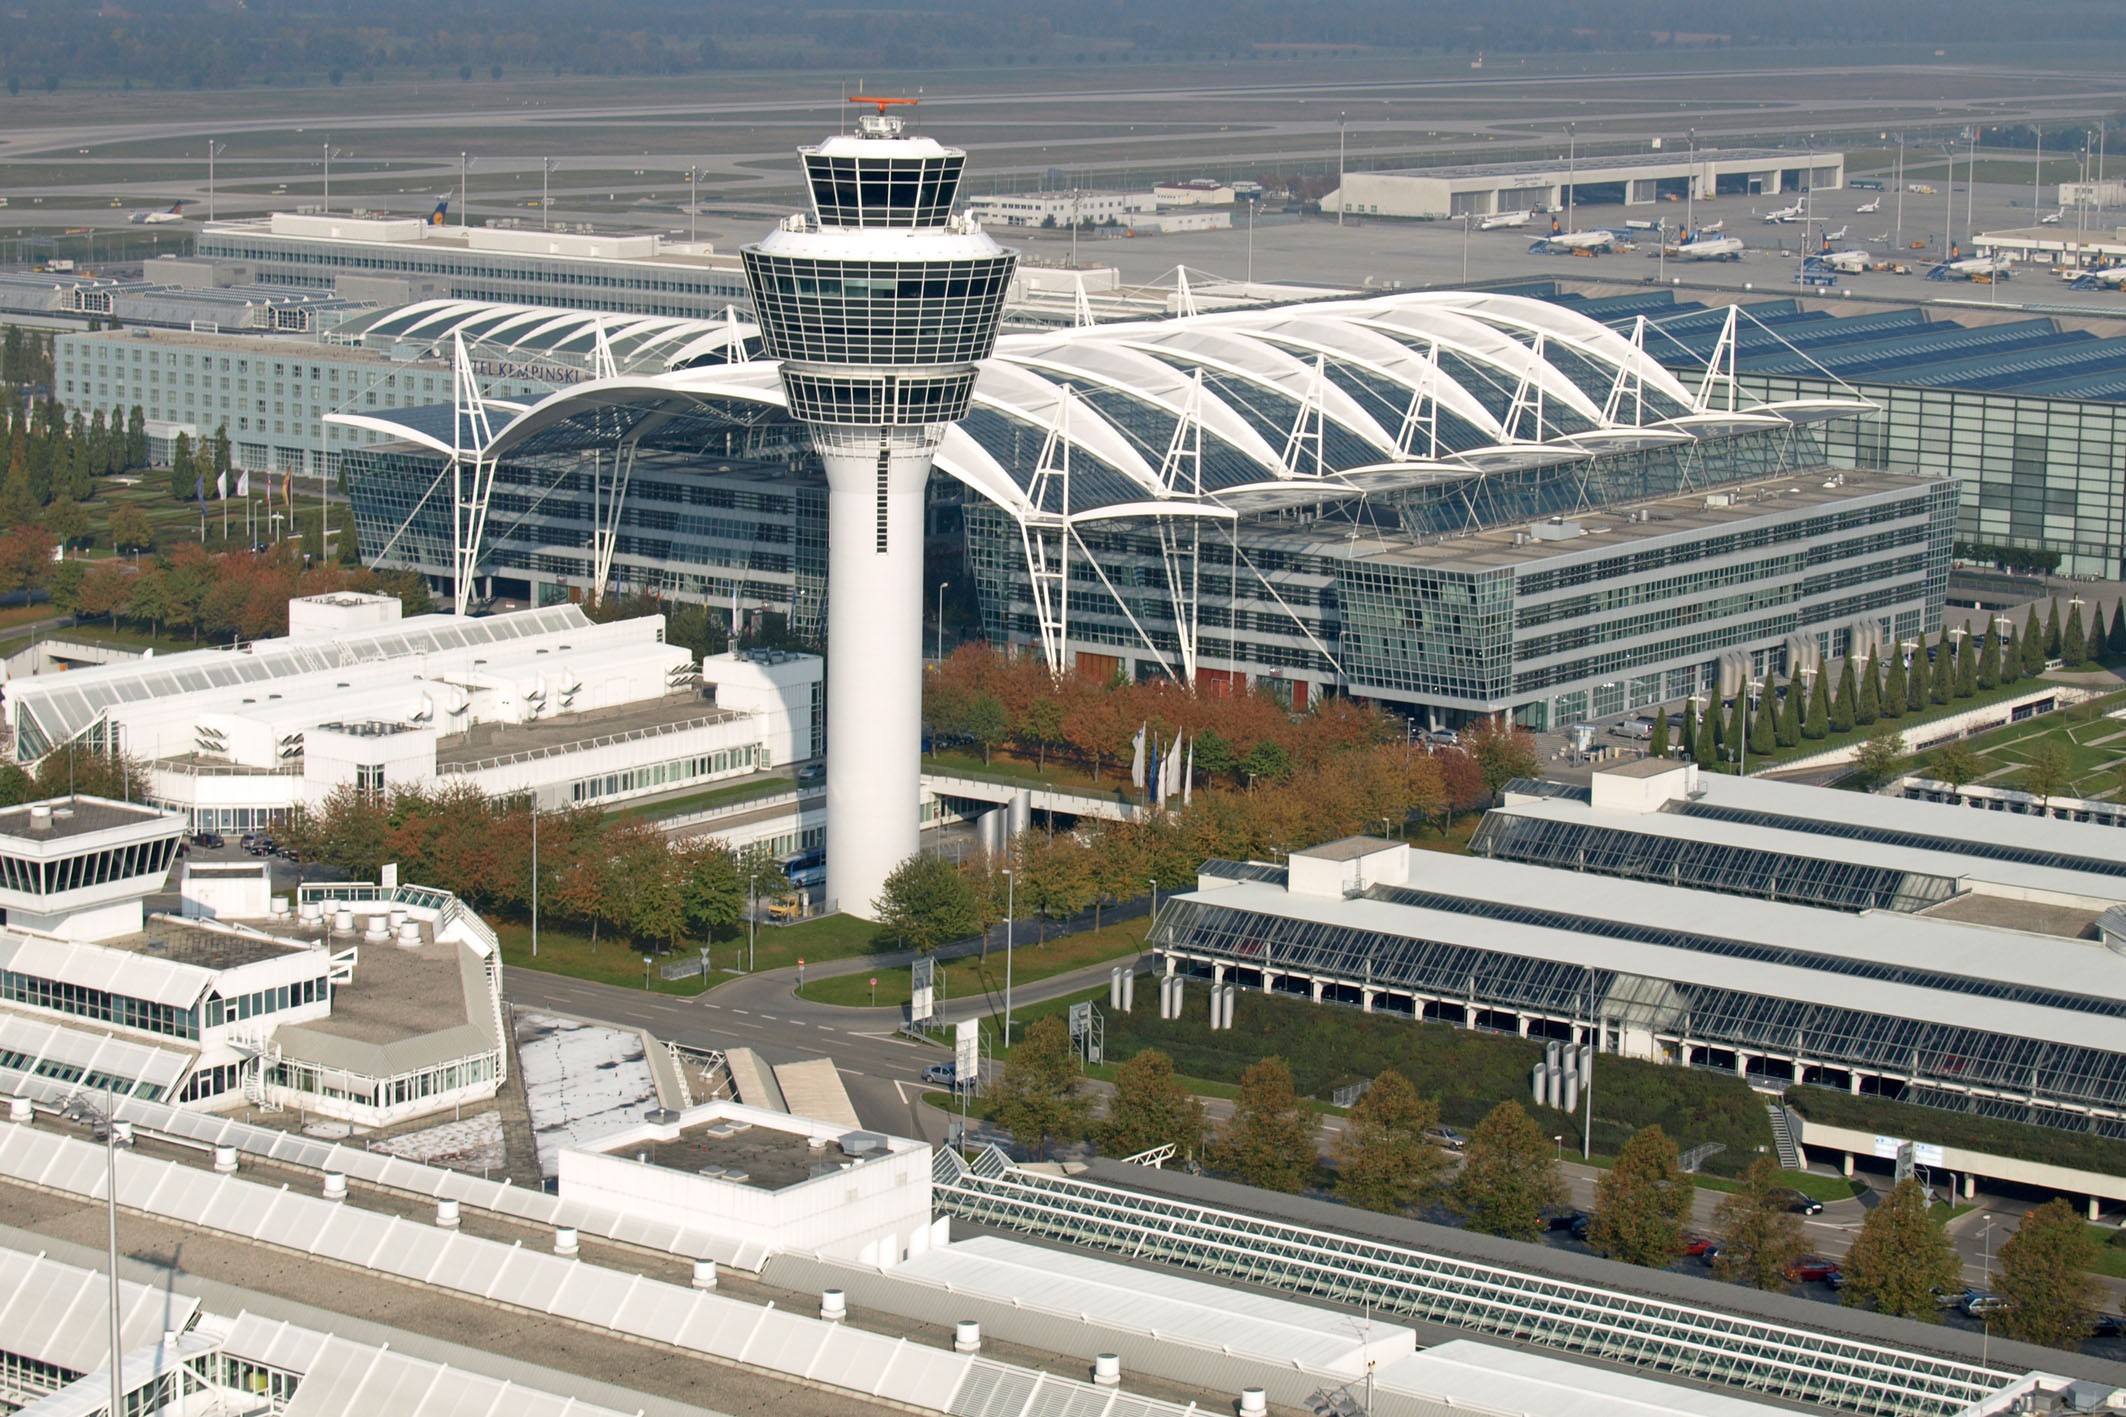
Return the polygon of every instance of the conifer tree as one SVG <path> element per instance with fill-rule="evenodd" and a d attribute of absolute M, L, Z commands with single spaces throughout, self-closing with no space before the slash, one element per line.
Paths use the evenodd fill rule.
<path fill-rule="evenodd" d="M 1952 691 L 1955 698 L 1964 699 L 1972 697 L 1977 690 L 1976 675 L 1979 653 L 1977 641 L 1967 634 L 1958 641 L 1957 647 L 1954 682 Z"/>
<path fill-rule="evenodd" d="M 1708 705 L 1706 712 L 1700 717 L 1698 731 L 1693 750 L 1693 757 L 1703 771 L 1715 771 L 1720 760 L 1718 743 L 1715 728 L 1719 716 L 1713 706 Z"/>
<path fill-rule="evenodd" d="M 1978 658 L 1975 674 L 1975 688 L 1989 690 L 2001 684 L 2001 642 L 1999 621 L 1990 621 Z"/>
<path fill-rule="evenodd" d="M 2107 647 L 2110 654 L 2114 656 L 2126 655 L 2126 596 L 2114 602 L 2107 638 Z"/>
<path fill-rule="evenodd" d="M 1778 746 L 1790 748 L 1799 745 L 1803 736 L 1803 708 L 1806 695 L 1800 675 L 1797 671 L 1788 678 L 1782 702 L 1777 733 Z"/>
<path fill-rule="evenodd" d="M 2038 617 L 2037 606 L 2033 603 L 2028 612 L 2024 629 L 2019 641 L 2022 649 L 2022 668 L 2025 676 L 2036 676 L 2043 671 L 2047 658 L 2046 639 Z"/>
<path fill-rule="evenodd" d="M 1907 688 L 1906 709 L 1908 713 L 1919 713 L 1924 711 L 1928 704 L 1930 666 L 1926 657 L 1924 637 L 1914 637 L 1912 658 L 1907 668 Z"/>
<path fill-rule="evenodd" d="M 1669 712 L 1665 704 L 1659 706 L 1654 717 L 1647 750 L 1649 756 L 1656 759 L 1667 758 L 1669 747 Z"/>
<path fill-rule="evenodd" d="M 1951 701 L 1953 694 L 1953 658 L 1947 630 L 1945 626 L 1938 638 L 1929 672 L 1929 698 L 1934 705 L 1946 705 Z"/>
<path fill-rule="evenodd" d="M 1893 647 L 1885 672 L 1883 688 L 1880 700 L 1880 717 L 1887 720 L 1899 719 L 1905 714 L 1907 697 L 1906 672 L 1901 649 Z"/>
<path fill-rule="evenodd" d="M 1858 698 L 1855 705 L 1854 719 L 1857 726 L 1867 727 L 1875 724 L 1881 716 L 1880 695 L 1880 667 L 1878 654 L 1872 650 L 1862 666 Z"/>
<path fill-rule="evenodd" d="M 2000 666 L 1999 683 L 2003 685 L 2015 684 L 2023 677 L 2023 662 L 2020 640 L 2004 630 L 2000 639 Z"/>
<path fill-rule="evenodd" d="M 189 433 L 179 432 L 173 442 L 170 475 L 170 493 L 172 500 L 180 502 L 191 501 L 194 495 L 195 477 L 193 443 Z"/>
<path fill-rule="evenodd" d="M 1684 705 L 1677 746 L 1680 754 L 1698 760 L 1699 725 L 1695 697 L 1687 697 Z"/>
<path fill-rule="evenodd" d="M 2061 636 L 2060 656 L 2066 668 L 2072 669 L 2080 667 L 2085 661 L 2087 648 L 2080 602 L 2072 605 Z"/>
<path fill-rule="evenodd" d="M 1768 683 L 1761 693 L 1752 716 L 1749 744 L 1751 753 L 1766 757 L 1773 753 L 1777 745 L 1774 725 L 1777 715 L 1771 688 Z"/>
<path fill-rule="evenodd" d="M 2059 659 L 2062 653 L 2062 623 L 2058 598 L 2055 596 L 2051 602 L 2044 632 L 2044 646 L 2048 659 Z"/>
<path fill-rule="evenodd" d="M 1829 727 L 1829 675 L 1819 667 L 1811 686 L 1809 701 L 1801 735 L 1808 740 L 1820 740 L 1827 735 Z"/>
<path fill-rule="evenodd" d="M 1738 689 L 1733 701 L 1723 744 L 1724 755 L 1738 759 L 1749 736 L 1747 691 L 1746 686 Z"/>
<path fill-rule="evenodd" d="M 123 466 L 127 468 L 145 467 L 148 462 L 148 443 L 144 410 L 142 406 L 136 403 L 131 408 L 128 416 L 123 454 Z"/>
<path fill-rule="evenodd" d="M 1831 732 L 1842 734 L 1851 732 L 1856 724 L 1856 701 L 1858 692 L 1852 657 L 1843 659 L 1837 692 L 1829 708 L 1828 724 Z"/>

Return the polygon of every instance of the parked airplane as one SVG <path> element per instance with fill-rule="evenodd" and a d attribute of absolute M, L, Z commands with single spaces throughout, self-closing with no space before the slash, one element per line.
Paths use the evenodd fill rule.
<path fill-rule="evenodd" d="M 1882 199 L 1878 197 L 1856 208 L 1856 214 L 1871 214 L 1881 211 Z"/>
<path fill-rule="evenodd" d="M 1827 231 L 1823 238 L 1825 246 L 1845 239 L 1849 229 L 1847 226 L 1842 226 L 1834 231 Z"/>
<path fill-rule="evenodd" d="M 449 200 L 447 195 L 438 198 L 436 206 L 426 219 L 426 224 L 432 226 L 440 226 L 444 225 Z"/>
<path fill-rule="evenodd" d="M 2100 267 L 2079 273 L 2070 283 L 2070 288 L 2077 290 L 2105 290 L 2126 288 L 2126 266 Z"/>
<path fill-rule="evenodd" d="M 1702 236 L 1720 234 L 1724 229 L 1724 218 L 1698 227 L 1698 234 Z"/>
<path fill-rule="evenodd" d="M 1609 251 L 1616 245 L 1617 237 L 1613 231 L 1596 229 L 1569 233 L 1555 232 L 1536 241 L 1530 247 L 1531 253 L 1542 254 L 1598 253 Z"/>
<path fill-rule="evenodd" d="M 2048 226 L 2060 224 L 2064 214 L 2063 209 L 2039 218 L 2039 224 Z"/>
<path fill-rule="evenodd" d="M 1530 222 L 1531 214 L 1527 209 L 1509 212 L 1503 212 L 1484 217 L 1477 226 L 1480 231 L 1488 231 L 1524 227 Z"/>
<path fill-rule="evenodd" d="M 1850 249 L 1838 251 L 1826 250 L 1808 260 L 1843 274 L 1852 274 L 1864 272 L 1874 260 L 1872 253 L 1863 249 Z"/>
<path fill-rule="evenodd" d="M 1720 236 L 1710 236 L 1700 231 L 1689 239 L 1668 248 L 1667 255 L 1672 258 L 1686 260 L 1717 260 L 1738 261 L 1746 248 L 1742 240 Z"/>
<path fill-rule="evenodd" d="M 1805 210 L 1804 203 L 1798 203 L 1766 213 L 1757 214 L 1766 224 L 1798 221 L 1802 219 Z"/>
<path fill-rule="evenodd" d="M 136 224 L 162 224 L 182 221 L 185 202 L 177 200 L 168 210 L 161 211 L 135 212 L 129 218 L 130 222 Z"/>
<path fill-rule="evenodd" d="M 2012 278 L 2010 268 L 2014 258 L 2004 253 L 1955 259 L 1939 263 L 1927 271 L 1926 278 L 1933 281 L 1972 280 L 2003 281 Z"/>

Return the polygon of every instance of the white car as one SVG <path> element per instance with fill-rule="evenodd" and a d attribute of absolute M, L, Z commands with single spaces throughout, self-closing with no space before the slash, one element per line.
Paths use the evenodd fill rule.
<path fill-rule="evenodd" d="M 949 1087 L 956 1083 L 956 1064 L 948 1062 L 931 1064 L 925 1067 L 921 1079 L 923 1083 Z"/>

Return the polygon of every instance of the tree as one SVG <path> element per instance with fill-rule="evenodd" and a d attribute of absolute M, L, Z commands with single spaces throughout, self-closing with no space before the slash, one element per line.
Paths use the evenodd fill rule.
<path fill-rule="evenodd" d="M 2055 596 L 2050 603 L 2049 613 L 2044 627 L 2044 648 L 2048 659 L 2056 660 L 2062 657 L 2062 623 L 2058 598 Z"/>
<path fill-rule="evenodd" d="M 2041 798 L 2041 806 L 2048 809 L 2051 797 L 2065 795 L 2072 786 L 2071 764 L 2067 748 L 2056 738 L 2047 736 L 2033 748 L 2021 777 L 2021 786 L 2024 791 Z"/>
<path fill-rule="evenodd" d="M 1855 774 L 1869 790 L 1888 781 L 1905 754 L 1903 734 L 1893 725 L 1885 725 L 1861 744 L 1855 757 Z"/>
<path fill-rule="evenodd" d="M 2025 677 L 2036 676 L 2044 670 L 2048 658 L 2045 634 L 2039 619 L 2036 606 L 2034 602 L 2029 609 L 2020 642 L 2022 653 L 2022 666 Z"/>
<path fill-rule="evenodd" d="M 1829 675 L 1820 668 L 1814 677 L 1802 730 L 1803 738 L 1810 740 L 1820 740 L 1827 736 L 1829 729 Z"/>
<path fill-rule="evenodd" d="M 55 542 L 43 528 L 31 522 L 15 526 L 0 536 L 0 593 L 28 591 L 44 585 L 52 568 L 51 553 Z"/>
<path fill-rule="evenodd" d="M 2081 603 L 2078 596 L 2071 606 L 2070 612 L 2062 632 L 2060 656 L 2066 668 L 2079 668 L 2088 658 Z"/>
<path fill-rule="evenodd" d="M 2112 656 L 2126 655 L 2126 596 L 2122 596 L 2113 606 L 2107 638 L 2107 651 Z"/>
<path fill-rule="evenodd" d="M 1974 676 L 1975 688 L 1990 691 L 2001 683 L 2001 646 L 2000 625 L 1997 619 L 1990 622 L 1979 653 Z"/>
<path fill-rule="evenodd" d="M 1614 1259 L 1643 1266 L 1664 1267 L 1681 1248 L 1681 1221 L 1688 1215 L 1694 1186 L 1681 1168 L 1677 1146 L 1657 1124 L 1636 1132 L 1620 1151 L 1613 1166 L 1598 1179 L 1595 1190 L 1595 1211 L 1586 1236 L 1591 1248 Z"/>
<path fill-rule="evenodd" d="M 1695 698 L 1686 698 L 1677 741 L 1679 753 L 1696 759 L 1699 741 L 1699 723 Z"/>
<path fill-rule="evenodd" d="M 1080 1064 L 1063 1017 L 1052 1015 L 1033 1022 L 1007 1056 L 992 1115 L 997 1124 L 1011 1133 L 1020 1145 L 1047 1157 L 1051 1142 L 1074 1140 L 1086 1134 L 1089 1118 L 1088 1100 L 1083 1096 Z"/>
<path fill-rule="evenodd" d="M 1799 745 L 1804 734 L 1804 705 L 1806 694 L 1799 675 L 1790 675 L 1783 694 L 1775 741 L 1778 747 L 1790 748 Z"/>
<path fill-rule="evenodd" d="M 79 559 L 72 559 L 53 565 L 47 578 L 49 599 L 52 608 L 70 615 L 79 614 L 82 603 L 82 596 L 88 568 Z"/>
<path fill-rule="evenodd" d="M 1859 696 L 1855 706 L 1854 723 L 1861 727 L 1872 727 L 1881 717 L 1880 691 L 1881 673 L 1878 656 L 1872 651 L 1864 662 L 1861 672 Z"/>
<path fill-rule="evenodd" d="M 54 501 L 46 507 L 42 519 L 43 527 L 63 549 L 85 540 L 89 531 L 88 517 L 78 502 L 70 498 L 63 498 Z"/>
<path fill-rule="evenodd" d="M 1536 1241 L 1543 1229 L 1543 1212 L 1563 1207 L 1568 1195 L 1556 1161 L 1553 1144 L 1516 1100 L 1509 1099 L 1497 1105 L 1474 1129 L 1465 1148 L 1463 1163 L 1447 1202 L 1472 1230 L 1517 1239 Z"/>
<path fill-rule="evenodd" d="M 1501 714 L 1480 720 L 1465 737 L 1467 749 L 1480 769 L 1487 791 L 1494 802 L 1507 783 L 1515 779 L 1535 777 L 1540 771 L 1540 755 L 1532 735 L 1524 728 L 1512 723 Z"/>
<path fill-rule="evenodd" d="M 1999 684 L 2010 685 L 2019 681 L 2024 675 L 2023 660 L 2020 641 L 2004 631 L 2001 636 Z"/>
<path fill-rule="evenodd" d="M 1113 1157 L 1128 1157 L 1170 1143 L 1182 1155 L 1193 1155 L 1200 1147 L 1205 1124 L 1203 1104 L 1177 1082 L 1171 1058 L 1161 1050 L 1148 1048 L 1132 1056 L 1117 1069 L 1105 1119 L 1096 1130 L 1099 1149 Z"/>
<path fill-rule="evenodd" d="M 1872 1304 L 1879 1312 L 1929 1322 L 1937 1321 L 1939 1313 L 1934 1290 L 1955 1287 L 1961 1275 L 1961 1262 L 1943 1228 L 1931 1219 L 1926 1191 L 1915 1178 L 1899 1180 L 1888 1195 L 1869 1211 L 1842 1264 L 1845 1280 L 1840 1301 L 1850 1305 Z"/>
<path fill-rule="evenodd" d="M 1255 744 L 1240 762 L 1240 770 L 1251 785 L 1258 781 L 1276 783 L 1286 781 L 1295 769 L 1289 750 L 1275 740 L 1266 738 Z"/>
<path fill-rule="evenodd" d="M 1959 793 L 1962 786 L 1976 779 L 1985 769 L 1979 754 L 1966 742 L 1960 739 L 1951 742 L 1937 751 L 1929 762 L 1927 770 L 1936 780 L 1947 784 L 1953 794 Z"/>
<path fill-rule="evenodd" d="M 1426 1140 L 1426 1133 L 1440 1123 L 1438 1102 L 1421 1097 L 1405 1075 L 1391 1069 L 1381 1073 L 1348 1115 L 1346 1129 L 1336 1142 L 1337 1196 L 1351 1204 L 1376 1211 L 1402 1213 L 1425 1200 L 1439 1187 L 1447 1165 L 1445 1154 Z"/>
<path fill-rule="evenodd" d="M 1907 713 L 1919 713 L 1924 711 L 1928 704 L 1929 666 L 1924 655 L 1924 640 L 1915 640 L 1913 644 L 1913 660 L 1908 666 L 1906 708 Z"/>
<path fill-rule="evenodd" d="M 126 422 L 123 452 L 123 466 L 128 469 L 147 467 L 149 450 L 144 408 L 136 403 L 129 409 Z"/>
<path fill-rule="evenodd" d="M 718 930 L 732 928 L 742 919 L 747 902 L 747 883 L 741 872 L 737 856 L 729 847 L 713 839 L 695 839 L 678 851 L 678 890 L 680 905 L 687 928 L 706 941 Z"/>
<path fill-rule="evenodd" d="M 1739 688 L 1732 701 L 1723 748 L 1729 756 L 1740 758 L 1748 741 L 1749 728 L 1748 717 L 1748 692 L 1746 684 Z"/>
<path fill-rule="evenodd" d="M 1949 637 L 1946 626 L 1938 636 L 1929 673 L 1929 698 L 1934 705 L 1945 705 L 1951 702 L 1954 695 L 1954 664 Z"/>
<path fill-rule="evenodd" d="M 1761 756 L 1768 757 L 1777 746 L 1774 722 L 1777 716 L 1776 705 L 1768 683 L 1755 707 L 1752 717 L 1749 743 L 1750 751 Z"/>
<path fill-rule="evenodd" d="M 974 935 L 980 930 L 974 893 L 968 881 L 952 863 L 938 856 L 919 852 L 896 867 L 885 880 L 880 897 L 872 902 L 880 941 L 892 941 L 919 954 L 930 954 L 946 942 Z"/>
<path fill-rule="evenodd" d="M 1841 734 L 1850 733 L 1857 724 L 1857 702 L 1858 690 L 1853 659 L 1849 656 L 1842 661 L 1838 686 L 1830 707 L 1828 723 L 1831 732 Z"/>
<path fill-rule="evenodd" d="M 1670 744 L 1669 737 L 1669 711 L 1664 703 L 1658 707 L 1653 719 L 1652 729 L 1648 741 L 1647 752 L 1650 758 L 1661 759 L 1668 757 Z"/>
<path fill-rule="evenodd" d="M 1901 718 L 1907 710 L 1908 690 L 1904 660 L 1901 647 L 1893 647 L 1885 673 L 1880 703 L 1881 717 L 1893 720 Z"/>
<path fill-rule="evenodd" d="M 1699 717 L 1697 730 L 1693 745 L 1692 756 L 1701 769 L 1712 771 L 1719 761 L 1719 747 L 1715 727 L 1718 715 L 1710 703 L 1705 713 Z"/>
<path fill-rule="evenodd" d="M 108 616 L 114 624 L 119 614 L 128 608 L 131 578 L 120 564 L 108 559 L 92 563 L 83 579 L 77 613 L 92 618 Z"/>
<path fill-rule="evenodd" d="M 112 507 L 108 522 L 108 533 L 111 537 L 111 549 L 120 552 L 138 552 L 155 548 L 155 531 L 147 519 L 147 514 L 129 500 Z"/>
<path fill-rule="evenodd" d="M 2029 1212 L 1999 1252 L 1999 1266 L 1993 1289 L 2007 1304 L 1993 1321 L 2009 1339 L 2072 1350 L 2089 1335 L 2101 1288 L 2091 1272 L 2097 1258 L 2096 1246 L 2080 1215 L 2069 1201 L 2057 1198 Z"/>
<path fill-rule="evenodd" d="M 990 761 L 993 748 L 1007 737 L 1010 727 L 1009 716 L 1002 702 L 994 694 L 982 693 L 975 696 L 968 704 L 961 722 L 962 730 L 980 746 L 985 764 Z"/>
<path fill-rule="evenodd" d="M 1776 1162 L 1769 1156 L 1759 1156 L 1743 1174 L 1740 1188 L 1723 1198 L 1714 1210 L 1714 1229 L 1720 1249 L 1714 1268 L 1721 1278 L 1763 1289 L 1777 1289 L 1784 1281 L 1786 1268 L 1800 1258 L 1807 1248 L 1799 1217 L 1787 1208 L 1784 1184 Z"/>
<path fill-rule="evenodd" d="M 173 441 L 169 481 L 170 499 L 181 503 L 192 501 L 195 497 L 197 470 L 194 466 L 193 442 L 189 434 L 180 432 Z"/>
<path fill-rule="evenodd" d="M 1247 1184 L 1291 1194 L 1302 1189 L 1315 1169 L 1318 1125 L 1315 1115 L 1304 1107 L 1294 1087 L 1289 1067 L 1281 1057 L 1271 1056 L 1254 1063 L 1241 1077 L 1232 1114 L 1211 1150 L 1212 1164 Z"/>

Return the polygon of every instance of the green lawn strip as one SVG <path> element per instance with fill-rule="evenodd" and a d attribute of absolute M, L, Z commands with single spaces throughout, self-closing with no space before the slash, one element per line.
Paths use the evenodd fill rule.
<path fill-rule="evenodd" d="M 1909 735 L 1912 730 L 1944 718 L 1981 708 L 2047 687 L 2044 683 L 2026 678 L 2015 683 L 1977 692 L 1970 698 L 1955 700 L 1947 705 L 1930 705 L 1924 711 L 1897 719 L 1879 719 L 1875 724 L 1856 727 L 1848 733 L 1831 733 L 1820 739 L 1805 739 L 1794 748 L 1778 749 L 1769 754 L 1749 753 L 1748 760 L 1752 774 L 1840 748 L 1859 744 L 1886 727 L 1895 728 Z"/>
<path fill-rule="evenodd" d="M 1778 1175 L 1778 1183 L 1798 1191 L 1814 1200 L 1827 1204 L 1854 1198 L 1870 1189 L 1864 1182 L 1837 1176 L 1827 1176 L 1811 1172 L 1781 1171 Z M 1740 1182 L 1730 1178 L 1700 1174 L 1694 1179 L 1700 1188 L 1723 1193 L 1732 1193 L 1741 1190 Z"/>
<path fill-rule="evenodd" d="M 538 959 L 531 957 L 529 922 L 490 916 L 490 922 L 502 942 L 505 965 L 640 989 L 644 983 L 643 947 L 604 930 L 594 945 L 586 931 L 541 920 Z M 786 927 L 759 927 L 754 955 L 755 967 L 763 971 L 794 966 L 800 958 L 817 963 L 869 952 L 876 928 L 871 923 L 838 914 Z M 734 935 L 719 935 L 711 945 L 710 987 L 730 981 L 747 963 L 747 940 L 742 925 Z M 704 991 L 700 975 L 666 983 L 651 968 L 650 989 L 675 995 L 693 995 Z M 659 965 L 696 954 L 702 943 L 696 939 L 680 941 L 669 954 L 657 956 Z"/>
<path fill-rule="evenodd" d="M 1092 931 L 1050 938 L 1046 943 L 1020 942 L 1013 949 L 1012 976 L 1014 986 L 1029 984 L 1100 962 L 1134 957 L 1143 950 L 1146 921 L 1131 920 Z M 910 1001 L 910 969 L 903 965 L 873 971 L 831 976 L 810 982 L 797 992 L 811 1002 L 849 1007 L 898 1006 Z M 1005 957 L 1002 948 L 991 948 L 986 961 L 979 954 L 944 963 L 944 997 L 947 1002 L 984 994 L 1000 1002 L 1005 983 Z M 876 997 L 869 981 L 877 979 Z"/>
<path fill-rule="evenodd" d="M 2111 1278 L 2126 1279 L 2126 1230 L 2111 1226 L 2089 1225 L 2088 1229 L 2097 1245 L 2097 1261 L 2091 1271 Z"/>
<path fill-rule="evenodd" d="M 621 820 L 643 819 L 658 820 L 683 817 L 719 806 L 795 790 L 796 783 L 785 775 L 763 780 L 752 780 L 673 798 L 618 808 L 608 815 Z"/>
<path fill-rule="evenodd" d="M 1045 767 L 1039 767 L 1032 761 L 1004 752 L 995 753 L 987 764 L 979 753 L 947 747 L 924 757 L 924 771 L 1008 784 L 1045 787 L 1060 791 L 1105 797 L 1130 790 L 1127 772 L 1111 764 L 1097 782 L 1074 764 L 1051 753 Z"/>

